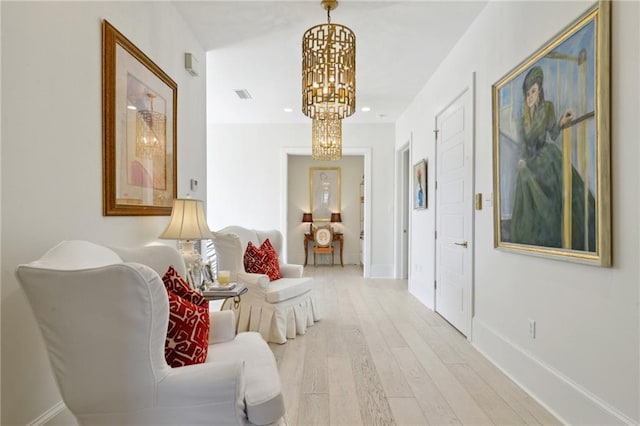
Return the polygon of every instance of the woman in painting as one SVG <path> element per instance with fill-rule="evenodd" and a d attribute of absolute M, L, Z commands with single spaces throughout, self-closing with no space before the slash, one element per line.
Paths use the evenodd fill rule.
<path fill-rule="evenodd" d="M 553 104 L 544 98 L 542 69 L 536 65 L 526 74 L 523 85 L 524 104 L 520 126 L 521 158 L 518 163 L 514 203 L 510 233 L 512 242 L 547 247 L 563 247 L 563 175 L 561 150 L 555 142 L 562 128 L 574 118 L 573 112 L 569 109 L 557 121 Z M 595 251 L 595 204 L 593 196 L 589 190 L 588 203 L 588 246 L 585 246 L 584 230 L 585 216 L 583 179 L 574 167 L 572 167 L 572 212 L 571 219 L 572 227 L 570 248 L 587 251 Z"/>

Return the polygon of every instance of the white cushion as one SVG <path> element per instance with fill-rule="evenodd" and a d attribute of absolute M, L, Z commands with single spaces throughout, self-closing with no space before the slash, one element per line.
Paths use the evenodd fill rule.
<path fill-rule="evenodd" d="M 292 264 L 288 264 L 280 263 L 280 272 L 283 278 L 300 278 L 303 276 L 304 270 L 302 265 Z"/>
<path fill-rule="evenodd" d="M 283 278 L 270 282 L 265 290 L 267 302 L 276 303 L 296 297 L 310 291 L 312 287 L 312 278 Z"/>
<path fill-rule="evenodd" d="M 121 257 L 124 262 L 140 263 L 148 266 L 156 272 L 162 278 L 167 271 L 169 266 L 173 266 L 176 271 L 183 277 L 186 277 L 186 269 L 183 255 L 174 248 L 170 246 L 161 244 L 155 244 L 143 247 L 135 248 L 111 247 L 111 249 Z"/>
<path fill-rule="evenodd" d="M 281 385 L 276 362 L 269 347 L 260 334 L 255 332 L 244 332 L 238 334 L 232 342 L 219 343 L 214 346 L 210 346 L 206 363 L 213 362 L 228 361 L 236 359 L 243 359 L 245 368 L 245 398 L 247 417 L 255 424 L 264 425 L 273 423 L 280 419 L 284 410 L 284 402 L 281 390 Z"/>
<path fill-rule="evenodd" d="M 96 268 L 116 264 L 123 263 L 122 259 L 112 250 L 106 247 L 95 244 L 87 241 L 75 240 L 63 241 L 52 248 L 39 259 L 31 263 L 29 266 L 37 268 L 42 268 L 56 270 L 75 270 Z"/>

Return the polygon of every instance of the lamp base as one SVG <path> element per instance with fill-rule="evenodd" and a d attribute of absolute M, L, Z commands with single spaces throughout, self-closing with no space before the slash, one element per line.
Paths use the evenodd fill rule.
<path fill-rule="evenodd" d="M 200 254 L 195 248 L 195 242 L 191 240 L 181 240 L 181 249 L 187 272 L 187 279 L 192 287 L 196 289 L 200 289 L 202 280 L 202 259 Z"/>

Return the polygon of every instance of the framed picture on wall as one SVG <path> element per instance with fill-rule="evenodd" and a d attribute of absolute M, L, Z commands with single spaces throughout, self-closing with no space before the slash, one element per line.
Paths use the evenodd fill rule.
<path fill-rule="evenodd" d="M 610 218 L 610 72 L 609 68 L 610 46 L 610 2 L 604 1 L 595 6 L 517 66 L 493 86 L 494 214 L 494 244 L 497 248 L 528 254 L 605 266 L 611 263 Z"/>
<path fill-rule="evenodd" d="M 104 216 L 119 215 L 171 215 L 173 200 L 177 195 L 176 139 L 177 84 L 137 47 L 104 19 L 102 23 L 103 109 L 103 212 Z"/>
<path fill-rule="evenodd" d="M 337 212 L 341 212 L 341 167 L 310 167 L 309 172 L 310 196 L 310 207 L 314 222 L 329 222 L 331 217 L 331 213 Z"/>
<path fill-rule="evenodd" d="M 426 160 L 421 160 L 414 165 L 413 182 L 413 208 L 418 210 L 427 208 L 427 165 Z"/>

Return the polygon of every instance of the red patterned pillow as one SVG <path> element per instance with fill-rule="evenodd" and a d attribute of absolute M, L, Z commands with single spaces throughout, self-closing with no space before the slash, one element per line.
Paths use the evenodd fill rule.
<path fill-rule="evenodd" d="M 280 271 L 278 257 L 276 252 L 268 239 L 266 239 L 259 248 L 255 246 L 250 242 L 248 244 L 244 256 L 244 262 L 245 272 L 252 273 L 266 274 L 272 282 L 273 281 L 282 278 Z"/>
<path fill-rule="evenodd" d="M 208 341 L 210 326 L 210 321 L 208 307 L 196 305 L 168 290 L 169 306 L 169 320 L 165 348 L 165 358 L 168 364 L 173 368 L 205 362 L 208 352 Z"/>
<path fill-rule="evenodd" d="M 262 243 L 260 248 L 269 252 L 272 257 L 275 258 L 276 262 L 278 261 L 278 255 L 275 249 L 268 238 Z"/>
<path fill-rule="evenodd" d="M 162 279 L 167 290 L 174 293 L 180 297 L 189 301 L 194 304 L 208 308 L 208 300 L 198 292 L 192 289 L 189 285 L 171 265 Z"/>

